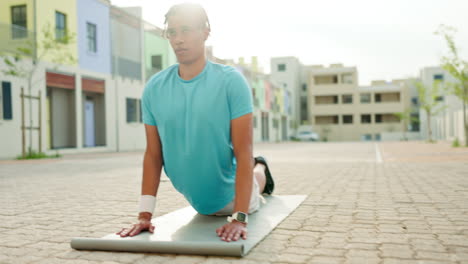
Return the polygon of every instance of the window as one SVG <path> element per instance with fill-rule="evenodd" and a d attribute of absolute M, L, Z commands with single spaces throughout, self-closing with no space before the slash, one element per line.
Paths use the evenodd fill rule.
<path fill-rule="evenodd" d="M 442 74 L 437 74 L 433 75 L 433 77 L 434 80 L 443 81 L 444 79 L 444 75 Z"/>
<path fill-rule="evenodd" d="M 141 100 L 133 98 L 126 98 L 126 109 L 127 117 L 126 115 L 127 121 L 127 123 L 138 122 L 142 122 L 141 106 Z"/>
<path fill-rule="evenodd" d="M 361 136 L 362 141 L 371 141 L 372 139 L 372 134 L 365 134 Z"/>
<path fill-rule="evenodd" d="M 16 6 L 11 6 L 11 10 L 12 38 L 14 39 L 27 37 L 27 20 L 26 9 L 26 5 L 20 5 Z"/>
<path fill-rule="evenodd" d="M 371 103 L 371 94 L 369 93 L 363 93 L 365 94 L 360 94 L 360 102 L 363 103 Z"/>
<path fill-rule="evenodd" d="M 151 57 L 151 64 L 153 69 L 161 70 L 162 68 L 162 55 L 154 55 L 152 56 Z"/>
<path fill-rule="evenodd" d="M 343 74 L 342 77 L 342 83 L 347 84 L 353 84 L 353 77 L 352 73 L 345 73 L 347 74 Z"/>
<path fill-rule="evenodd" d="M 376 114 L 375 117 L 375 123 L 382 123 L 382 114 Z"/>
<path fill-rule="evenodd" d="M 2 88 L 0 96 L 1 101 L 2 105 L 2 109 L 1 109 L 3 114 L 2 117 L 5 120 L 12 120 L 12 106 L 11 87 L 11 83 L 9 82 L 2 82 Z"/>
<path fill-rule="evenodd" d="M 410 123 L 411 128 L 410 131 L 417 131 L 421 130 L 419 128 L 419 113 L 411 113 L 411 125 Z"/>
<path fill-rule="evenodd" d="M 342 95 L 342 103 L 345 104 L 351 104 L 353 103 L 353 99 L 352 95 L 348 94 L 344 95 Z"/>
<path fill-rule="evenodd" d="M 361 117 L 361 123 L 366 124 L 371 123 L 371 115 L 369 114 L 362 114 Z"/>
<path fill-rule="evenodd" d="M 286 70 L 286 64 L 278 64 L 277 66 L 277 70 L 280 72 L 285 72 Z"/>
<path fill-rule="evenodd" d="M 66 34 L 66 15 L 63 13 L 56 11 L 55 15 L 56 23 L 56 30 L 55 28 L 56 36 L 56 40 L 61 41 L 63 42 L 65 38 Z"/>
<path fill-rule="evenodd" d="M 381 102 L 381 94 L 375 94 L 375 100 L 373 100 L 377 103 Z"/>
<path fill-rule="evenodd" d="M 444 101 L 444 97 L 442 96 L 437 96 L 435 99 L 435 101 L 440 102 L 440 101 Z"/>
<path fill-rule="evenodd" d="M 307 91 L 307 84 L 303 84 L 302 87 L 302 91 Z"/>
<path fill-rule="evenodd" d="M 87 25 L 87 35 L 88 47 L 88 51 L 91 52 L 96 53 L 97 51 L 97 32 L 96 25 L 88 22 Z"/>
<path fill-rule="evenodd" d="M 381 135 L 379 134 L 375 134 L 375 140 L 377 141 L 381 141 Z"/>
<path fill-rule="evenodd" d="M 257 119 L 255 115 L 253 118 L 253 128 L 257 128 Z"/>
<path fill-rule="evenodd" d="M 419 105 L 418 104 L 418 97 L 412 97 L 411 100 L 412 104 L 415 106 Z"/>
<path fill-rule="evenodd" d="M 344 115 L 342 116 L 343 122 L 343 124 L 352 124 L 353 122 L 353 115 Z"/>

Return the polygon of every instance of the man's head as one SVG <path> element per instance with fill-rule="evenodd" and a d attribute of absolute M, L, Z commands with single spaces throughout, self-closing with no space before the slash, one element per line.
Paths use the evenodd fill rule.
<path fill-rule="evenodd" d="M 190 64 L 205 56 L 205 43 L 210 33 L 210 24 L 206 12 L 201 5 L 189 3 L 182 3 L 171 7 L 165 16 L 165 22 L 166 26 L 164 34 L 169 40 L 179 62 L 183 64 Z"/>

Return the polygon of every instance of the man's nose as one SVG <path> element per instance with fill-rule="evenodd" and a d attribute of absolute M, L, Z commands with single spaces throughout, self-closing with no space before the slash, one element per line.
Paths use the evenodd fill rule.
<path fill-rule="evenodd" d="M 182 36 L 180 35 L 182 34 L 176 34 L 175 39 L 174 37 L 174 41 L 176 44 L 180 44 L 184 42 L 184 40 Z"/>

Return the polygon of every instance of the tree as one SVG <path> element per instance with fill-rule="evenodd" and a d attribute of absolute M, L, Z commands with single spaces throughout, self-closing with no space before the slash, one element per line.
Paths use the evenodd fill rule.
<path fill-rule="evenodd" d="M 408 108 L 401 112 L 394 113 L 395 116 L 399 118 L 399 120 L 403 121 L 403 140 L 408 140 L 407 136 L 406 138 L 406 133 L 408 125 L 408 123 L 413 122 L 417 122 L 418 120 L 418 119 L 412 116 L 412 110 Z"/>
<path fill-rule="evenodd" d="M 450 26 L 440 25 L 438 30 L 434 33 L 442 36 L 446 41 L 449 48 L 449 53 L 447 56 L 443 56 L 441 60 L 442 68 L 443 68 L 459 81 L 459 83 L 452 83 L 448 86 L 451 93 L 456 96 L 462 101 L 463 109 L 463 117 L 465 137 L 465 146 L 468 146 L 468 126 L 467 115 L 468 93 L 468 61 L 462 60 L 459 55 L 458 50 L 455 44 L 454 39 L 454 34 L 456 31 L 456 29 Z"/>
<path fill-rule="evenodd" d="M 53 63 L 61 65 L 66 64 L 72 64 L 76 63 L 76 60 L 72 54 L 66 50 L 68 44 L 72 44 L 75 39 L 75 34 L 71 34 L 66 31 L 64 32 L 57 32 L 60 37 L 58 39 L 50 23 L 44 25 L 42 32 L 42 38 L 39 42 L 36 37 L 28 38 L 23 41 L 11 51 L 0 54 L 0 57 L 8 68 L 1 71 L 6 75 L 12 76 L 26 80 L 29 95 L 31 95 L 32 87 L 35 83 L 39 81 L 34 79 L 34 75 L 46 57 Z M 29 97 L 29 105 L 30 127 L 32 127 L 32 99 Z M 28 153 L 32 154 L 32 133 L 29 133 L 29 144 Z"/>
<path fill-rule="evenodd" d="M 322 128 L 322 140 L 326 142 L 329 140 L 328 137 L 331 131 L 331 128 L 329 126 L 325 126 L 323 127 Z"/>
<path fill-rule="evenodd" d="M 446 107 L 440 105 L 440 101 L 439 99 L 442 95 L 442 91 L 441 82 L 438 80 L 433 82 L 433 84 L 429 86 L 424 85 L 422 82 L 416 82 L 415 84 L 417 88 L 418 95 L 420 102 L 420 108 L 423 109 L 426 114 L 427 118 L 428 140 L 429 142 L 433 142 L 432 136 L 431 121 L 431 117 L 437 114 Z"/>

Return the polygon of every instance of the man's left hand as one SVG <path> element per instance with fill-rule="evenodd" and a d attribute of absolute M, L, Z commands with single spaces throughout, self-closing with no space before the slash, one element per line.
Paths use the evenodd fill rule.
<path fill-rule="evenodd" d="M 245 239 L 243 240 L 247 239 L 247 229 L 246 224 L 239 222 L 234 220 L 217 229 L 216 230 L 217 235 L 222 238 L 220 239 L 227 242 L 233 241 L 237 241 L 240 238 Z"/>

